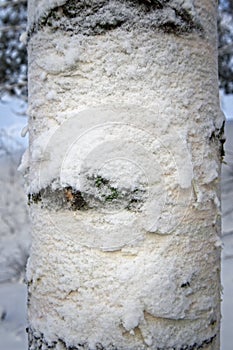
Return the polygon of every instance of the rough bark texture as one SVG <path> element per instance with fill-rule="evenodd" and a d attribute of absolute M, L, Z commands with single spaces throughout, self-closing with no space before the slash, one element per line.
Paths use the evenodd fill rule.
<path fill-rule="evenodd" d="M 33 241 L 27 271 L 29 298 L 29 349 L 60 349 L 152 350 L 219 349 L 220 297 L 219 269 L 220 265 L 219 175 L 222 143 L 222 117 L 219 110 L 218 93 L 216 37 L 216 0 L 126 1 L 39 1 L 29 0 L 29 110 L 30 122 L 29 181 L 28 192 L 33 224 Z M 21 167 L 27 170 L 26 156 Z"/>
<path fill-rule="evenodd" d="M 199 32 L 203 29 L 191 1 L 158 0 L 140 0 L 136 1 L 130 0 L 126 1 L 116 0 L 104 0 L 78 1 L 73 0 L 66 2 L 62 1 L 60 6 L 46 9 L 42 12 L 35 22 L 31 22 L 29 34 L 30 35 L 44 26 L 48 26 L 55 30 L 57 29 L 66 31 L 70 31 L 74 34 L 79 33 L 89 35 L 98 35 L 117 28 L 121 27 L 127 30 L 137 27 L 157 29 L 159 28 L 165 32 L 182 33 L 188 33 L 194 31 Z"/>

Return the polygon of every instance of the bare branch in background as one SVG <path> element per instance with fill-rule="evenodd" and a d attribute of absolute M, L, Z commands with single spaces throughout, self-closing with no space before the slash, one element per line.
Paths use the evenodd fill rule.
<path fill-rule="evenodd" d="M 27 54 L 25 45 L 19 40 L 21 34 L 26 30 L 27 18 L 27 0 L 15 0 L 11 1 L 7 0 L 6 1 L 2 0 L 0 3 L 0 83 L 0 99 L 5 95 L 17 96 L 25 100 L 27 97 Z"/>
<path fill-rule="evenodd" d="M 19 31 L 26 28 L 24 27 L 26 26 L 20 25 L 15 26 L 11 25 L 13 26 L 5 26 L 0 28 L 0 32 L 7 32 L 11 30 L 15 31 Z"/>
<path fill-rule="evenodd" d="M 0 82 L 0 100 L 5 94 L 19 97 L 25 100 L 27 99 L 27 57 L 26 48 L 19 40 L 20 35 L 26 30 L 27 16 L 27 0 L 0 0 Z M 233 93 L 233 0 L 219 0 L 219 17 L 218 21 L 219 41 L 219 86 L 226 94 Z M 19 82 L 25 82 L 23 84 Z"/>
<path fill-rule="evenodd" d="M 227 94 L 233 93 L 233 0 L 220 0 L 219 5 L 218 33 L 219 47 L 219 85 L 224 91 Z"/>
<path fill-rule="evenodd" d="M 13 6 L 16 7 L 22 4 L 25 4 L 25 0 L 14 0 L 12 1 L 5 1 L 0 3 L 0 9 L 2 8 L 6 8 L 10 6 L 13 7 Z"/>

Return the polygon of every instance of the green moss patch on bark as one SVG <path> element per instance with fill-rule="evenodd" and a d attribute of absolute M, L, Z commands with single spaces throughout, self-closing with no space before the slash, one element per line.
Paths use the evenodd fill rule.
<path fill-rule="evenodd" d="M 76 189 L 71 186 L 63 187 L 54 190 L 52 185 L 42 189 L 37 193 L 32 193 L 28 194 L 28 205 L 35 204 L 39 205 L 43 208 L 50 210 L 73 210 L 71 211 L 95 209 L 119 210 L 123 209 L 135 211 L 140 211 L 140 209 L 146 199 L 145 191 L 138 188 L 132 190 L 120 189 L 113 185 L 112 185 L 110 181 L 100 176 L 93 176 L 86 179 L 87 182 L 85 190 L 81 191 Z"/>

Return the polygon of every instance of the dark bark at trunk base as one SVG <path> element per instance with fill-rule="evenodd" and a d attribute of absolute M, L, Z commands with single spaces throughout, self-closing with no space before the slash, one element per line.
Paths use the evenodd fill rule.
<path fill-rule="evenodd" d="M 55 349 L 64 350 L 94 350 L 89 347 L 88 343 L 82 343 L 84 344 L 79 343 L 75 346 L 67 346 L 63 340 L 58 338 L 57 340 L 50 343 L 46 341 L 43 334 L 37 332 L 33 332 L 31 328 L 27 328 L 28 336 L 28 350 L 45 350 L 50 349 L 57 350 Z M 179 348 L 175 347 L 171 348 L 171 347 L 162 348 L 158 347 L 145 347 L 145 349 L 152 350 L 197 350 L 201 349 L 205 350 L 210 350 L 215 347 L 215 343 L 217 340 L 217 336 L 215 335 L 210 338 L 204 340 L 198 344 L 196 343 L 188 345 L 186 344 Z M 95 350 L 132 350 L 128 349 L 119 348 L 111 343 L 106 347 L 99 343 L 96 343 Z M 133 350 L 139 350 L 138 348 Z"/>

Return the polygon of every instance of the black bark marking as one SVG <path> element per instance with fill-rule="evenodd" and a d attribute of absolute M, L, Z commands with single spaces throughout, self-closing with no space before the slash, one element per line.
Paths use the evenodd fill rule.
<path fill-rule="evenodd" d="M 38 193 L 32 193 L 28 194 L 28 204 L 30 207 L 30 204 L 34 203 L 39 204 L 37 203 L 41 202 L 42 198 L 41 199 L 41 194 L 40 192 Z"/>
<path fill-rule="evenodd" d="M 81 192 L 73 189 L 72 187 L 67 187 L 64 189 L 64 193 L 68 204 L 69 202 L 71 209 L 76 210 L 88 209 L 87 208 L 87 204 L 83 197 Z"/>
<path fill-rule="evenodd" d="M 86 180 L 86 189 L 82 191 L 76 189 L 70 186 L 54 189 L 52 184 L 42 189 L 37 193 L 28 193 L 28 205 L 36 204 L 43 208 L 53 211 L 64 210 L 80 211 L 94 209 L 102 209 L 106 208 L 109 210 L 116 210 L 123 209 L 135 211 L 139 211 L 146 199 L 146 190 L 137 188 L 133 190 L 129 189 L 118 189 L 108 180 L 98 175 L 96 176 L 88 176 Z"/>
<path fill-rule="evenodd" d="M 191 11 L 187 9 L 182 5 L 173 0 L 120 0 L 116 1 L 108 0 L 81 0 L 83 1 L 70 0 L 63 5 L 52 9 L 41 17 L 37 23 L 35 23 L 28 33 L 28 37 L 44 27 L 50 27 L 52 31 L 62 30 L 71 34 L 96 35 L 102 34 L 120 27 L 127 31 L 137 28 L 145 28 L 155 30 L 161 30 L 168 33 L 173 33 L 178 35 L 196 32 L 202 35 L 203 29 L 196 15 Z"/>
<path fill-rule="evenodd" d="M 56 349 L 57 345 L 61 345 L 67 350 L 91 350 L 87 342 L 85 343 L 78 343 L 74 346 L 68 346 L 64 340 L 60 338 L 50 343 L 47 342 L 43 334 L 39 332 L 34 332 L 31 327 L 27 327 L 28 338 L 29 350 L 33 350 L 35 349 L 39 350 L 43 348 L 43 350 L 48 349 Z M 173 346 L 173 350 L 196 350 L 205 349 L 205 347 L 211 344 L 217 336 L 216 334 L 211 337 L 205 340 L 200 343 L 195 343 L 191 345 L 185 345 L 178 348 Z M 96 350 L 118 350 L 117 346 L 113 344 L 109 344 L 105 346 L 100 343 L 96 343 Z M 166 350 L 171 349 L 171 347 L 167 348 L 163 347 L 157 347 L 156 350 Z"/>
<path fill-rule="evenodd" d="M 188 281 L 186 282 L 181 284 L 181 288 L 185 288 L 190 287 L 190 282 Z"/>
<path fill-rule="evenodd" d="M 30 327 L 27 327 L 26 331 L 28 334 L 28 349 L 31 350 L 39 350 L 56 349 L 58 345 L 62 345 L 64 349 L 69 350 L 92 350 L 89 346 L 87 342 L 83 343 L 78 343 L 74 346 L 67 346 L 66 341 L 58 337 L 58 339 L 50 343 L 46 341 L 46 340 L 43 333 L 35 331 Z M 106 347 L 101 344 L 102 343 L 97 343 L 96 346 L 96 350 L 118 350 L 118 349 L 115 345 L 111 344 L 110 344 Z"/>
<path fill-rule="evenodd" d="M 208 345 L 212 343 L 215 339 L 216 337 L 216 333 L 215 335 L 205 340 L 200 344 L 195 343 L 192 345 L 186 345 L 176 350 L 196 350 L 203 349 Z"/>
<path fill-rule="evenodd" d="M 47 188 L 42 189 L 37 193 L 28 194 L 28 205 L 35 204 L 40 204 L 41 208 L 44 208 L 52 210 L 68 209 L 69 210 L 87 210 L 88 208 L 87 204 L 83 197 L 81 192 L 76 190 L 69 186 L 64 188 L 53 190 L 50 186 L 45 187 Z"/>
<path fill-rule="evenodd" d="M 220 158 L 221 161 L 223 161 L 225 155 L 224 144 L 226 140 L 224 132 L 225 128 L 225 120 L 224 120 L 220 128 L 216 128 L 211 134 L 209 138 L 209 140 L 216 143 L 219 150 Z"/>

